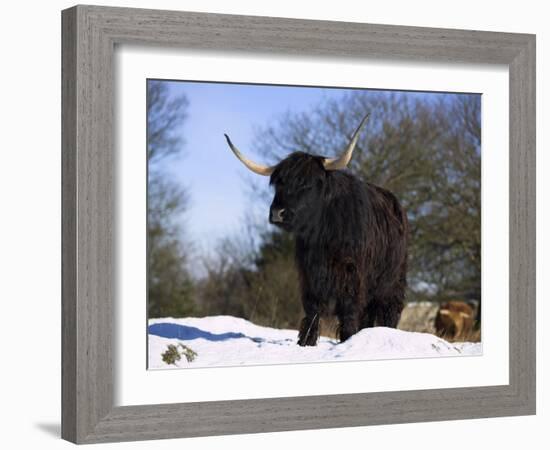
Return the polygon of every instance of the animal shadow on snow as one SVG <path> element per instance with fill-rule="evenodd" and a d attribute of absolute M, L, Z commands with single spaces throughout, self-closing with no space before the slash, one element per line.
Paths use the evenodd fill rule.
<path fill-rule="evenodd" d="M 269 341 L 263 338 L 255 337 L 251 337 L 239 332 L 227 332 L 218 334 L 203 330 L 199 328 L 191 326 L 169 323 L 157 323 L 148 326 L 148 334 L 165 338 L 182 340 L 187 341 L 201 338 L 213 342 L 218 342 L 233 339 L 239 339 L 244 338 L 260 344 L 267 343 L 279 344 L 284 345 L 281 341 Z"/>

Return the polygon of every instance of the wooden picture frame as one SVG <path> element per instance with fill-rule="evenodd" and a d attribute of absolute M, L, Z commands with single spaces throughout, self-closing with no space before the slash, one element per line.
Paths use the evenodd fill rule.
<path fill-rule="evenodd" d="M 535 41 L 534 35 L 320 21 L 88 6 L 76 6 L 62 12 L 62 278 L 62 437 L 76 443 L 88 443 L 278 431 L 535 414 Z M 383 58 L 418 61 L 506 64 L 509 69 L 510 182 L 509 187 L 510 272 L 509 287 L 509 384 L 497 386 L 245 400 L 114 407 L 112 356 L 115 266 L 114 261 L 114 173 L 113 54 L 116 44 L 141 44 L 202 50 L 221 50 L 284 55 L 313 55 L 331 58 Z"/>

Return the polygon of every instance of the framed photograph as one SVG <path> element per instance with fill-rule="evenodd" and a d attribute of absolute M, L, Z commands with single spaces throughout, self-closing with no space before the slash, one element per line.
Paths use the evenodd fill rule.
<path fill-rule="evenodd" d="M 76 6 L 62 12 L 63 149 L 62 437 L 75 443 L 88 443 L 232 434 L 531 414 L 535 413 L 535 43 L 534 35 L 87 6 Z"/>
<path fill-rule="evenodd" d="M 147 243 L 148 368 L 155 369 L 402 358 L 481 355 L 481 94 L 335 88 L 147 79 L 148 204 Z M 254 141 L 274 165 L 259 164 L 244 156 L 223 130 L 232 124 L 258 123 L 264 114 L 267 126 L 253 138 L 244 133 L 241 140 Z M 339 156 L 313 157 L 318 150 L 339 146 L 350 161 L 337 163 Z M 130 143 L 128 158 L 122 157 L 121 164 L 134 170 L 131 160 L 136 144 Z M 243 183 L 238 170 L 260 175 Z M 491 93 L 486 92 L 485 107 L 490 110 Z M 276 126 L 272 117 L 278 112 L 282 117 Z M 233 152 L 245 167 L 236 167 Z M 305 115 L 302 111 L 309 102 L 314 104 Z M 173 157 L 186 149 L 186 155 L 178 160 Z M 506 77 L 501 74 L 501 88 L 506 88 Z M 288 152 L 292 148 L 303 148 L 305 152 Z"/>

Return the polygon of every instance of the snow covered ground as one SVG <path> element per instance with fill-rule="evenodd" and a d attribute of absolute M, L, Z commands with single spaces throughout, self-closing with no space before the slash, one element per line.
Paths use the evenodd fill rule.
<path fill-rule="evenodd" d="M 327 337 L 321 337 L 316 347 L 301 347 L 297 345 L 297 331 L 276 329 L 256 325 L 246 320 L 230 316 L 212 316 L 203 318 L 163 319 L 153 319 L 149 321 L 148 335 L 149 369 L 162 369 L 190 367 L 228 366 L 352 360 L 366 360 L 476 355 L 482 355 L 482 343 L 449 343 L 431 334 L 410 332 L 382 327 L 364 329 L 343 343 Z M 175 345 L 182 358 L 174 364 L 168 364 L 163 361 L 162 354 L 166 352 L 170 344 Z M 189 348 L 197 354 L 190 363 L 182 352 Z"/>

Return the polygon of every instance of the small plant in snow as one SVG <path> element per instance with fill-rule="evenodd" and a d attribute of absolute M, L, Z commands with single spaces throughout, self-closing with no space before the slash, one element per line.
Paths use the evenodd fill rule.
<path fill-rule="evenodd" d="M 162 360 L 167 364 L 174 364 L 181 359 L 181 356 L 176 346 L 172 344 L 169 344 L 166 351 L 162 354 Z"/>
<path fill-rule="evenodd" d="M 186 358 L 188 362 L 193 362 L 197 355 L 197 353 L 190 348 L 182 344 L 179 344 L 179 345 L 182 349 L 182 353 Z"/>
<path fill-rule="evenodd" d="M 190 348 L 180 343 L 178 345 L 170 344 L 167 346 L 167 350 L 162 354 L 162 359 L 167 365 L 173 364 L 175 365 L 177 361 L 181 360 L 181 355 L 185 356 L 187 362 L 192 362 L 197 357 L 197 353 Z M 179 347 L 181 348 L 181 353 L 178 348 Z"/>

